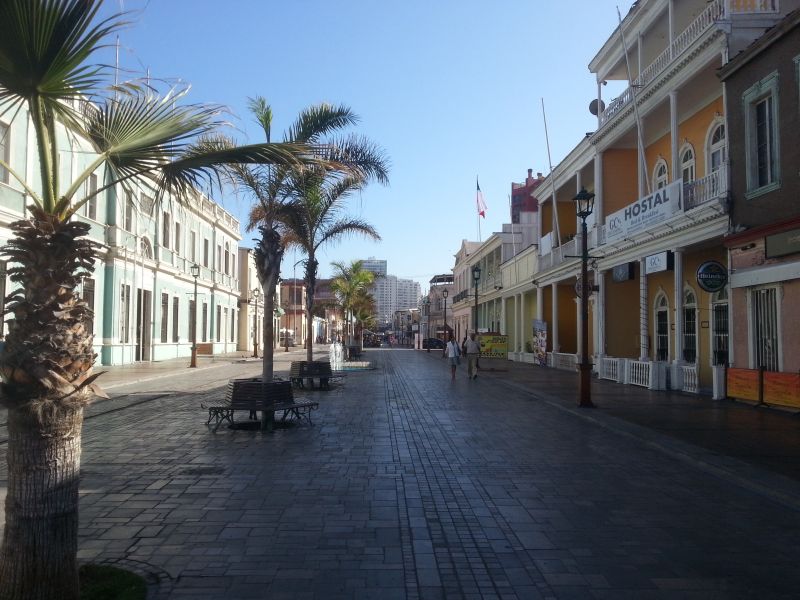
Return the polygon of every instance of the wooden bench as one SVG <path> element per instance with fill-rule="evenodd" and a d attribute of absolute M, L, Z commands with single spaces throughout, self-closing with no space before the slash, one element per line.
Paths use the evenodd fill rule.
<path fill-rule="evenodd" d="M 203 406 L 208 412 L 207 426 L 211 428 L 213 423 L 213 431 L 216 432 L 220 425 L 227 421 L 230 425 L 234 425 L 234 413 L 238 410 L 246 410 L 250 412 L 269 410 L 275 412 L 282 412 L 281 420 L 285 421 L 288 417 L 293 417 L 301 421 L 304 420 L 312 426 L 311 411 L 318 408 L 318 403 L 310 401 L 297 401 L 293 394 L 291 381 L 276 380 L 263 384 L 260 378 L 230 380 L 228 384 L 224 401 L 220 405 Z"/>
<path fill-rule="evenodd" d="M 330 389 L 330 381 L 334 376 L 329 362 L 319 361 L 310 362 L 306 361 L 292 361 L 290 369 L 290 380 L 293 385 L 303 388 L 305 387 L 304 380 L 308 380 L 311 388 L 314 389 L 314 378 L 319 379 L 319 384 L 321 389 Z"/>

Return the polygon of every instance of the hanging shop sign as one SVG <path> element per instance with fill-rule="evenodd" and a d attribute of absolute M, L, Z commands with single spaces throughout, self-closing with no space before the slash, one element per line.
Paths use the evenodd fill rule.
<path fill-rule="evenodd" d="M 728 281 L 728 275 L 727 270 L 724 265 L 716 261 L 708 261 L 701 264 L 697 269 L 696 278 L 698 285 L 704 290 L 711 293 L 715 293 L 723 289 Z"/>
<path fill-rule="evenodd" d="M 613 267 L 612 272 L 612 280 L 615 282 L 622 282 L 634 279 L 635 274 L 634 271 L 634 262 L 629 262 Z"/>
<path fill-rule="evenodd" d="M 674 254 L 669 251 L 665 251 L 646 257 L 645 262 L 645 274 L 651 274 L 664 271 L 673 270 L 674 266 Z"/>
<path fill-rule="evenodd" d="M 605 220 L 606 236 L 606 243 L 613 243 L 636 234 L 667 220 L 682 209 L 682 181 L 680 180 L 672 183 L 650 195 L 640 199 L 633 203 L 609 215 Z"/>
<path fill-rule="evenodd" d="M 774 258 L 797 253 L 800 253 L 800 229 L 793 230 L 766 236 L 765 240 L 766 246 L 766 258 Z"/>
<path fill-rule="evenodd" d="M 508 340 L 507 336 L 501 335 L 487 335 L 480 335 L 478 339 L 480 346 L 480 356 L 483 357 L 508 359 Z"/>

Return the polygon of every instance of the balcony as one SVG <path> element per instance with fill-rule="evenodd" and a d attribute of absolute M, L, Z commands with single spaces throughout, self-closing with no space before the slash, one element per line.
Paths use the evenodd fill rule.
<path fill-rule="evenodd" d="M 684 202 L 684 210 L 690 210 L 713 201 L 724 199 L 727 195 L 728 187 L 727 166 L 723 165 L 719 169 L 700 179 L 686 183 L 683 188 Z"/>

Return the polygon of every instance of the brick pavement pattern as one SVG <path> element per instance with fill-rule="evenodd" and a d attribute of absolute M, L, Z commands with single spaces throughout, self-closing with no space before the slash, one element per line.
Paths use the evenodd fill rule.
<path fill-rule="evenodd" d="M 391 599 L 682 598 L 790 598 L 800 589 L 799 511 L 671 456 L 634 437 L 560 409 L 494 372 L 469 381 L 462 366 L 455 383 L 449 382 L 449 368 L 438 354 L 389 349 L 369 351 L 377 370 L 350 374 L 345 384 L 329 392 L 311 392 L 320 403 L 313 427 L 293 426 L 265 435 L 255 431 L 220 429 L 216 435 L 206 431 L 200 402 L 222 394 L 222 389 L 158 397 L 88 419 L 84 431 L 79 558 L 85 561 L 112 562 L 150 574 L 152 598 Z"/>

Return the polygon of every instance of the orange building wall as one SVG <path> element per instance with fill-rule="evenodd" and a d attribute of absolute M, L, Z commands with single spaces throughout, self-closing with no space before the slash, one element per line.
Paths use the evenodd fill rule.
<path fill-rule="evenodd" d="M 632 358 L 638 358 L 639 354 L 639 287 L 638 274 L 633 280 L 622 282 L 613 282 L 609 273 L 606 288 L 606 325 L 606 354 L 613 357 Z"/>
<path fill-rule="evenodd" d="M 543 288 L 543 303 L 542 320 L 546 322 L 547 326 L 547 352 L 553 352 L 552 344 L 554 327 L 552 319 L 552 296 L 550 286 Z"/>
<path fill-rule="evenodd" d="M 694 146 L 696 167 L 696 178 L 702 178 L 707 174 L 705 162 L 705 146 L 708 130 L 717 113 L 723 114 L 724 108 L 722 96 L 709 104 L 687 119 L 679 124 L 679 147 L 683 145 L 686 140 Z"/>
<path fill-rule="evenodd" d="M 575 292 L 574 285 L 558 285 L 558 295 L 559 340 L 560 352 L 565 353 L 577 353 L 577 305 L 575 301 L 576 296 Z"/>
<path fill-rule="evenodd" d="M 637 153 L 635 149 L 608 149 L 603 152 L 603 194 L 604 214 L 608 215 L 626 206 L 637 199 L 638 195 L 637 164 Z"/>
<path fill-rule="evenodd" d="M 566 241 L 569 236 L 574 236 L 576 232 L 576 211 L 575 204 L 560 202 L 558 205 L 558 210 L 559 226 L 561 235 L 562 243 Z"/>
<path fill-rule="evenodd" d="M 539 209 L 542 222 L 542 234 L 543 236 L 549 233 L 553 230 L 552 217 L 552 202 L 548 201 L 539 205 Z"/>
<path fill-rule="evenodd" d="M 782 337 L 781 342 L 784 372 L 800 372 L 800 321 L 797 317 L 797 308 L 800 304 L 800 280 L 783 281 L 783 300 L 780 308 L 782 321 L 781 333 Z"/>

